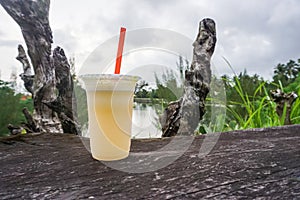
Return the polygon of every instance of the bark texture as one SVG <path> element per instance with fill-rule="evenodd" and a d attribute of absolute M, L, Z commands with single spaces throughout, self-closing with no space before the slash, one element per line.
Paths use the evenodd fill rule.
<path fill-rule="evenodd" d="M 292 109 L 293 104 L 298 97 L 296 93 L 293 92 L 289 93 L 285 93 L 282 91 L 278 89 L 277 90 L 271 91 L 272 99 L 273 97 L 275 104 L 276 102 L 276 111 L 278 115 L 280 118 L 284 117 L 284 124 L 287 125 L 291 125 L 292 123 L 290 117 L 290 116 Z"/>
<path fill-rule="evenodd" d="M 24 129 L 25 127 L 26 132 L 30 133 L 31 132 L 40 132 L 40 130 L 36 128 L 38 127 L 36 121 L 35 121 L 30 113 L 27 108 L 24 108 L 22 111 L 26 119 L 27 123 L 28 124 L 24 124 Z"/>
<path fill-rule="evenodd" d="M 78 134 L 78 128 L 74 125 L 77 124 L 75 113 L 71 110 L 75 109 L 70 102 L 74 101 L 73 94 L 73 81 L 70 77 L 70 70 L 65 62 L 66 58 L 64 54 L 59 55 L 62 51 L 59 47 L 57 55 L 52 56 L 51 46 L 53 42 L 51 29 L 49 23 L 49 14 L 50 0 L 41 0 L 37 1 L 31 0 L 0 0 L 0 3 L 10 16 L 17 22 L 20 27 L 28 50 L 28 54 L 34 71 L 34 75 L 31 74 L 30 68 L 30 64 L 23 47 L 20 45 L 18 48 L 19 54 L 17 58 L 23 65 L 24 73 L 20 75 L 24 82 L 25 88 L 32 94 L 34 102 L 34 119 L 37 125 L 36 129 L 47 132 L 65 132 Z M 53 109 L 50 102 L 56 102 L 59 107 Z M 67 120 L 62 120 L 62 115 Z M 69 125 L 66 127 L 66 121 Z"/>
<path fill-rule="evenodd" d="M 165 110 L 160 119 L 160 122 L 162 126 L 163 137 L 170 137 L 178 134 L 183 135 L 189 135 L 193 134 L 205 112 L 205 99 L 210 89 L 211 75 L 210 62 L 212 54 L 213 54 L 216 42 L 216 35 L 215 22 L 211 19 L 206 18 L 200 21 L 198 34 L 196 40 L 193 44 L 194 48 L 193 53 L 193 60 L 189 69 L 185 73 L 184 92 L 182 98 L 175 102 L 171 102 Z"/>
<path fill-rule="evenodd" d="M 75 98 L 73 78 L 71 72 L 70 66 L 67 58 L 66 57 L 63 49 L 59 47 L 56 47 L 53 52 L 53 65 L 55 69 L 56 82 L 56 86 L 58 93 L 57 98 L 53 101 L 46 104 L 59 115 L 58 116 L 61 122 L 63 131 L 67 133 L 80 133 L 80 128 L 77 122 L 77 114 L 76 109 L 77 107 Z"/>
<path fill-rule="evenodd" d="M 19 45 L 18 48 L 18 56 L 15 58 L 22 63 L 23 67 L 23 72 L 20 76 L 24 83 L 24 85 L 27 91 L 31 93 L 32 97 L 34 93 L 33 86 L 34 76 L 31 70 L 31 66 L 24 49 L 22 45 Z"/>

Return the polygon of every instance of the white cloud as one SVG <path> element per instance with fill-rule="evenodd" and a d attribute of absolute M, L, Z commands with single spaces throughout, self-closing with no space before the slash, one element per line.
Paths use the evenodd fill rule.
<path fill-rule="evenodd" d="M 268 22 L 273 25 L 276 26 L 299 25 L 299 20 L 300 16 L 299 7 L 299 2 L 296 0 L 284 0 L 286 1 L 281 1 L 277 4 L 276 4 L 272 10 L 272 15 L 269 20 Z"/>
<path fill-rule="evenodd" d="M 205 17 L 211 17 L 216 21 L 217 29 L 217 47 L 213 58 L 213 62 L 220 74 L 229 73 L 230 70 L 222 59 L 224 55 L 239 72 L 246 68 L 249 72 L 270 77 L 274 66 L 280 62 L 284 63 L 291 59 L 296 59 L 300 57 L 300 49 L 298 44 L 300 27 L 300 1 L 296 0 L 253 0 L 249 1 L 231 0 L 190 0 L 186 1 L 180 0 L 169 0 L 159 1 L 137 0 L 122 1 L 116 0 L 91 0 L 85 1 L 63 0 L 52 0 L 50 11 L 50 22 L 53 32 L 55 44 L 65 48 L 67 55 L 72 55 L 76 57 L 77 66 L 80 67 L 84 60 L 95 48 L 118 33 L 121 26 L 125 26 L 128 31 L 143 28 L 158 28 L 171 30 L 184 35 L 194 40 L 197 34 L 199 21 Z M 0 12 L 1 27 L 0 32 L 0 41 L 8 47 L 14 48 L 14 41 L 22 41 L 21 31 L 18 26 L 1 7 Z M 1 59 L 8 63 L 13 63 L 7 58 L 16 57 L 7 51 L 6 55 Z M 4 47 L 0 46 L 0 51 L 4 53 Z M 140 42 L 137 37 L 136 43 Z"/>

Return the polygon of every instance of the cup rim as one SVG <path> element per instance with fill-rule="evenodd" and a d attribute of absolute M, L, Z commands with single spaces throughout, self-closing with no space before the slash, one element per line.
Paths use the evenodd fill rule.
<path fill-rule="evenodd" d="M 134 80 L 138 81 L 137 80 L 141 79 L 141 77 L 133 75 L 117 74 L 85 74 L 77 76 L 81 79 L 86 79 L 86 78 L 90 79 L 107 80 L 121 80 L 119 79 L 126 80 L 130 80 L 130 81 Z"/>

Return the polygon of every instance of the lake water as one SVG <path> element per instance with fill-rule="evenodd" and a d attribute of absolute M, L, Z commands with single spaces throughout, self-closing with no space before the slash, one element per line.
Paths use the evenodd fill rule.
<path fill-rule="evenodd" d="M 162 133 L 160 129 L 158 127 L 158 117 L 153 106 L 149 104 L 135 103 L 134 102 L 133 114 L 132 135 L 133 138 L 156 138 L 161 137 Z"/>

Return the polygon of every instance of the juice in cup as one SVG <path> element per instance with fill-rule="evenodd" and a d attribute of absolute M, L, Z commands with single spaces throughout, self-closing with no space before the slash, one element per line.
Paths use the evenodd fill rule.
<path fill-rule="evenodd" d="M 136 83 L 139 79 L 139 77 L 126 75 L 112 74 L 102 74 L 98 75 L 84 75 L 80 77 L 84 82 L 87 96 L 89 124 L 88 131 L 90 135 L 90 140 L 91 152 L 94 159 L 107 161 L 112 160 L 118 160 L 127 157 L 129 154 L 131 138 L 132 115 L 133 99 L 133 95 Z"/>

